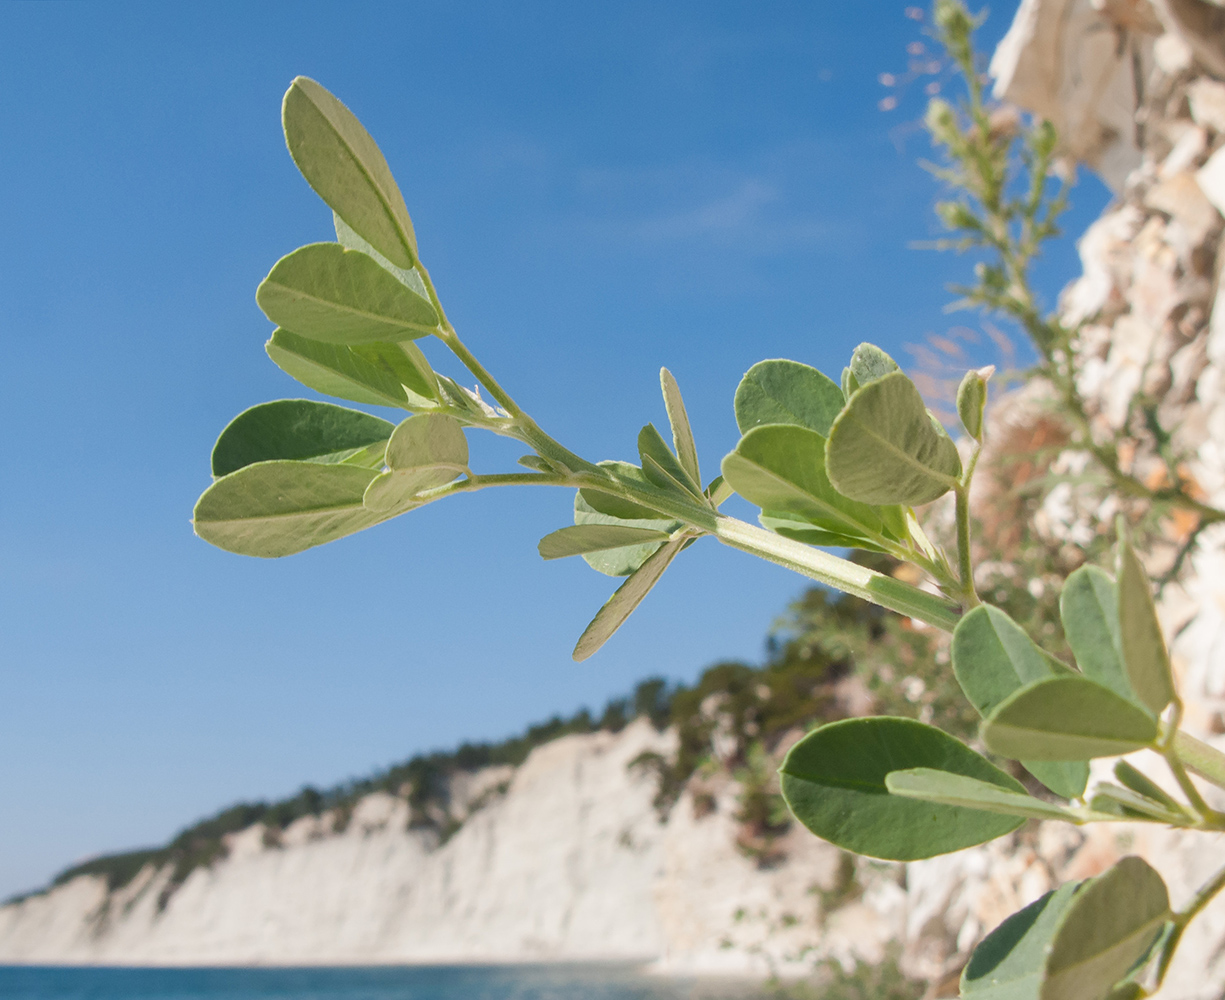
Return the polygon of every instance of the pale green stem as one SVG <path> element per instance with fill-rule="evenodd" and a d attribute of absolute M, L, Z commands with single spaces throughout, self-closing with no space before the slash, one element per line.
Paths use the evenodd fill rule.
<path fill-rule="evenodd" d="M 1160 988 L 1181 938 L 1186 927 L 1225 886 L 1225 868 L 1223 868 L 1199 890 L 1187 906 L 1181 911 L 1174 915 L 1173 927 L 1162 947 L 1158 964 L 1154 989 L 1150 993 Z"/>
<path fill-rule="evenodd" d="M 967 610 L 981 603 L 976 591 L 973 574 L 969 496 L 970 485 L 982 448 L 981 443 L 977 443 L 960 481 L 955 489 L 955 510 L 957 533 L 959 571 L 963 609 Z"/>
<path fill-rule="evenodd" d="M 1221 788 L 1225 788 L 1225 754 L 1180 730 L 1176 730 L 1172 740 L 1172 746 L 1180 761 L 1198 775 Z"/>
<path fill-rule="evenodd" d="M 1175 742 L 1183 712 L 1182 700 L 1175 699 L 1166 731 L 1159 741 L 1158 746 L 1170 769 L 1192 808 L 1202 820 L 1219 821 L 1222 817 L 1208 806 L 1199 791 L 1191 780 L 1175 748 Z"/>
<path fill-rule="evenodd" d="M 958 608 L 949 601 L 849 561 L 730 517 L 718 515 L 714 534 L 722 543 L 760 557 L 824 584 L 950 632 L 958 621 Z"/>

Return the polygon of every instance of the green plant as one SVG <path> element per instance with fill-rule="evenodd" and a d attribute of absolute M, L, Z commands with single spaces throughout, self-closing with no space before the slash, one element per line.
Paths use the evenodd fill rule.
<path fill-rule="evenodd" d="M 957 411 L 969 443 L 965 456 L 928 410 L 916 386 L 885 352 L 867 343 L 857 348 L 837 382 L 799 361 L 771 360 L 752 366 L 735 393 L 734 410 L 743 437 L 705 486 L 678 383 L 666 369 L 660 373 L 672 444 L 649 423 L 638 436 L 640 464 L 589 461 L 573 453 L 537 425 L 485 369 L 451 326 L 424 266 L 405 204 L 376 145 L 348 109 L 314 81 L 298 78 L 285 96 L 284 125 L 290 152 L 307 180 L 333 210 L 338 242 L 306 245 L 276 263 L 256 297 L 277 328 L 267 346 L 273 361 L 310 388 L 353 401 L 401 408 L 412 414 L 398 424 L 328 403 L 289 399 L 247 409 L 222 432 L 211 457 L 215 480 L 195 506 L 195 531 L 224 550 L 265 557 L 286 555 L 333 540 L 457 493 L 509 485 L 548 485 L 576 489 L 574 523 L 545 537 L 538 548 L 545 559 L 581 555 L 602 574 L 627 577 L 580 637 L 573 656 L 588 658 L 621 626 L 680 552 L 705 535 L 952 634 L 952 672 L 982 721 L 981 738 L 989 750 L 1020 765 L 1058 801 L 1041 797 L 958 738 L 919 720 L 886 716 L 847 719 L 819 727 L 795 744 L 781 768 L 782 793 L 794 815 L 814 833 L 847 850 L 883 859 L 912 860 L 958 850 L 1010 833 L 1030 818 L 1086 823 L 1130 820 L 1204 831 L 1225 831 L 1225 816 L 1208 806 L 1187 770 L 1225 789 L 1225 757 L 1179 730 L 1182 712 L 1144 569 L 1121 529 L 1117 580 L 1092 566 L 1076 570 L 1063 588 L 1059 611 L 1077 670 L 1044 651 L 1002 610 L 982 602 L 975 587 L 969 492 L 982 447 L 989 371 L 968 371 L 957 394 Z M 1211 879 L 1187 909 L 1173 912 L 1160 876 L 1141 860 L 1128 857 L 1102 876 L 1062 888 L 1010 918 L 979 945 L 962 979 L 964 997 L 1087 1000 L 1143 996 L 1160 984 L 1185 925 L 1225 883 L 1225 871 Z M 1087 800 L 1088 760 L 1148 749 L 1166 761 L 1184 796 L 1173 798 L 1125 762 Z M 488 473 L 470 470 L 465 432 L 487 430 L 524 443 L 523 471 Z M 817 548 L 855 548 L 913 565 L 932 582 L 937 594 Z M 913 509 L 952 494 L 957 538 L 949 551 L 927 537 Z M 437 338 L 473 375 L 494 403 L 434 370 L 415 341 Z M 759 527 L 731 518 L 718 509 L 733 490 L 761 509 Z M 960 7 L 941 2 L 936 17 L 948 20 Z"/>

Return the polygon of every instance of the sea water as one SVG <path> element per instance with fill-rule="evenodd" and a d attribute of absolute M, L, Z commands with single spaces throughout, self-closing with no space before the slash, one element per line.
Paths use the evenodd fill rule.
<path fill-rule="evenodd" d="M 755 1000 L 765 995 L 759 986 L 733 980 L 687 980 L 648 975 L 630 965 L 567 965 L 362 967 L 356 968 L 118 968 L 0 967 L 0 997 L 4 1000 Z"/>

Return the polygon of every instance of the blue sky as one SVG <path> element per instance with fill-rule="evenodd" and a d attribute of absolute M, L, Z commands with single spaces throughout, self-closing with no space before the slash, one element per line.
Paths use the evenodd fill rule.
<path fill-rule="evenodd" d="M 968 262 L 907 246 L 937 234 L 930 210 L 938 188 L 915 162 L 927 153 L 919 83 L 884 113 L 880 73 L 904 71 L 921 30 L 899 4 L 723 3 L 3 4 L 0 11 L 0 312 L 4 484 L 0 500 L 0 896 L 34 886 L 82 855 L 160 842 L 187 823 L 237 799 L 288 795 L 305 782 L 328 785 L 427 749 L 509 734 L 530 721 L 602 702 L 650 673 L 687 680 L 718 658 L 760 658 L 765 631 L 804 581 L 708 541 L 689 549 L 631 621 L 592 661 L 573 665 L 569 650 L 614 583 L 577 562 L 542 564 L 534 550 L 538 537 L 569 522 L 568 494 L 507 490 L 463 497 L 291 560 L 259 561 L 225 554 L 192 537 L 189 519 L 217 432 L 242 408 L 269 399 L 309 395 L 266 360 L 254 288 L 276 259 L 303 243 L 331 238 L 330 214 L 294 170 L 279 130 L 280 97 L 295 74 L 311 75 L 342 97 L 379 141 L 404 190 L 427 265 L 464 340 L 544 427 L 587 458 L 632 458 L 638 427 L 664 418 L 656 373 L 666 363 L 683 387 L 707 470 L 736 442 L 730 399 L 743 370 L 762 357 L 792 357 L 837 372 L 854 345 L 868 338 L 894 352 L 973 317 L 946 317 L 946 284 L 966 277 Z M 1083 179 L 1068 229 L 1075 236 L 1106 202 L 1100 184 Z M 1076 270 L 1068 239 L 1052 250 L 1042 276 L 1050 295 Z M 473 439 L 474 466 L 492 471 L 518 454 L 501 443 Z M 1002 3 L 983 33 L 989 44 L 1002 34 L 1014 5 Z"/>

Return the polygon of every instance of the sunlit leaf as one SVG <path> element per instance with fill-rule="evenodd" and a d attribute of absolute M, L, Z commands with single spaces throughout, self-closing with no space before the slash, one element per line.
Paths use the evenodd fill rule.
<path fill-rule="evenodd" d="M 1119 981 L 1149 952 L 1170 916 L 1168 894 L 1161 876 L 1139 857 L 1126 857 L 1105 873 L 1081 885 L 1065 911 L 1048 950 L 1040 1000 L 1104 1000 Z"/>
<path fill-rule="evenodd" d="M 789 424 L 807 428 L 827 437 L 833 421 L 844 405 L 845 400 L 839 387 L 817 369 L 794 361 L 777 359 L 758 362 L 745 374 L 735 393 L 734 406 L 737 423 L 742 435 L 758 426 L 770 424 Z"/>
<path fill-rule="evenodd" d="M 982 441 L 984 412 L 987 399 L 987 380 L 989 376 L 984 377 L 983 371 L 968 371 L 959 386 L 956 398 L 956 403 L 958 414 L 964 428 L 971 438 L 977 441 Z"/>
<path fill-rule="evenodd" d="M 669 534 L 663 531 L 626 525 L 585 524 L 562 528 L 544 537 L 537 546 L 542 559 L 549 560 L 640 545 L 653 542 L 660 543 L 667 541 Z"/>
<path fill-rule="evenodd" d="M 825 473 L 825 439 L 814 431 L 795 425 L 765 425 L 749 431 L 738 444 L 736 450 L 725 457 L 722 467 L 725 480 L 743 497 L 766 511 L 794 515 L 821 530 L 837 534 L 868 537 L 881 532 L 883 526 L 879 512 L 871 506 L 849 500 L 834 489 Z"/>
<path fill-rule="evenodd" d="M 636 570 L 661 547 L 663 541 L 651 540 L 613 549 L 583 553 L 583 559 L 596 571 L 609 576 L 627 576 Z M 643 519 L 621 519 L 595 511 L 584 499 L 581 494 L 575 494 L 574 517 L 576 525 L 605 525 L 627 527 L 670 535 L 683 525 L 679 521 L 655 517 Z"/>
<path fill-rule="evenodd" d="M 213 476 L 224 476 L 252 463 L 281 459 L 339 463 L 378 442 L 385 442 L 395 428 L 391 423 L 362 412 L 322 402 L 294 399 L 265 403 L 252 407 L 235 417 L 219 436 L 211 456 Z"/>
<path fill-rule="evenodd" d="M 436 376 L 420 348 L 411 341 L 379 342 L 357 345 L 350 348 L 355 354 L 390 375 L 415 394 L 425 400 L 437 400 L 439 393 Z"/>
<path fill-rule="evenodd" d="M 966 614 L 954 630 L 952 652 L 954 673 L 964 693 L 982 716 L 988 717 L 999 704 L 1026 684 L 1067 673 L 1066 668 L 1060 671 L 1054 663 L 1005 612 L 995 607 L 981 605 Z M 1088 765 L 1082 761 L 1023 761 L 1024 766 L 1050 789 L 1066 798 L 1079 797 L 1084 791 L 1088 778 Z"/>
<path fill-rule="evenodd" d="M 850 363 L 850 371 L 858 387 L 862 387 L 887 375 L 900 371 L 900 367 L 896 363 L 885 351 L 870 343 L 862 343 L 854 350 Z"/>
<path fill-rule="evenodd" d="M 1068 576 L 1060 596 L 1060 611 L 1064 632 L 1078 666 L 1084 675 L 1110 688 L 1122 697 L 1137 701 L 1124 667 L 1116 584 L 1108 575 L 1097 567 L 1083 566 Z"/>
<path fill-rule="evenodd" d="M 661 386 L 672 433 L 675 453 L 681 467 L 687 474 L 692 483 L 700 488 L 701 477 L 695 441 L 687 413 L 679 387 L 675 379 L 667 368 L 661 368 Z"/>
<path fill-rule="evenodd" d="M 408 418 L 396 427 L 387 445 L 386 458 L 388 470 L 371 483 L 365 494 L 365 504 L 375 511 L 389 511 L 414 504 L 419 494 L 446 485 L 467 472 L 468 448 L 462 425 L 452 417 L 442 414 L 425 414 Z"/>
<path fill-rule="evenodd" d="M 946 853 L 991 840 L 1020 827 L 1023 819 L 953 806 L 940 805 L 888 794 L 885 781 L 890 772 L 921 766 L 979 779 L 1013 792 L 1024 793 L 1022 785 L 956 739 L 931 726 L 901 718 L 875 717 L 845 720 L 820 727 L 792 746 L 781 768 L 782 791 L 791 810 L 811 832 L 849 851 L 890 860 L 908 861 Z"/>
<path fill-rule="evenodd" d="M 685 540 L 678 539 L 665 543 L 636 570 L 626 580 L 603 606 L 580 637 L 572 655 L 575 661 L 583 661 L 595 653 L 624 623 L 654 586 L 684 545 Z"/>
<path fill-rule="evenodd" d="M 694 480 L 671 451 L 653 424 L 647 424 L 640 432 L 637 442 L 644 475 L 648 480 L 661 489 L 678 491 L 693 497 L 704 498 L 698 479 Z"/>
<path fill-rule="evenodd" d="M 995 784 L 966 776 L 928 768 L 914 768 L 890 772 L 886 777 L 886 787 L 890 794 L 951 806 L 958 806 L 1016 817 L 1066 820 L 1069 814 L 1061 807 L 1036 798 L 1025 793 L 1004 789 Z"/>
<path fill-rule="evenodd" d="M 965 1000 L 1039 1000 L 1047 950 L 1063 916 L 1082 882 L 1068 882 L 1007 918 L 977 945 L 961 975 L 960 996 Z"/>
<path fill-rule="evenodd" d="M 1140 702 L 1158 715 L 1176 696 L 1167 649 L 1153 600 L 1151 585 L 1141 563 L 1127 538 L 1121 534 L 1119 542 L 1118 598 L 1121 645 L 1128 679 Z"/>
<path fill-rule="evenodd" d="M 593 488 L 584 488 L 579 491 L 583 499 L 594 511 L 623 520 L 657 519 L 661 516 L 659 512 L 611 493 L 604 492 Z M 649 481 L 641 468 L 628 463 L 613 461 L 603 461 L 598 464 L 609 471 L 615 478 L 626 481 L 633 485 L 649 485 Z"/>
<path fill-rule="evenodd" d="M 403 408 L 408 401 L 402 384 L 390 374 L 353 353 L 349 347 L 321 342 L 298 336 L 283 329 L 276 329 L 264 348 L 275 364 L 302 384 L 321 393 L 359 403 Z"/>
<path fill-rule="evenodd" d="M 935 500 L 957 484 L 962 465 L 955 445 L 932 421 L 914 384 L 901 372 L 893 372 L 863 386 L 855 392 L 833 425 L 827 447 L 826 471 L 834 487 L 843 495 L 866 504 L 899 504 L 914 506 Z"/>
<path fill-rule="evenodd" d="M 377 473 L 371 470 L 348 466 L 295 461 L 271 461 L 252 464 L 217 480 L 199 499 L 194 510 L 193 525 L 198 536 L 227 551 L 261 557 L 277 557 L 293 554 L 367 528 L 384 517 L 363 507 L 362 496 Z"/>
<path fill-rule="evenodd" d="M 346 249 L 338 243 L 318 243 L 306 245 L 280 259 L 257 289 L 256 301 L 270 320 L 300 336 L 331 343 L 353 345 L 376 341 L 414 339 L 434 331 L 440 319 L 429 301 L 406 286 L 365 253 Z"/>
<path fill-rule="evenodd" d="M 353 113 L 328 91 L 310 78 L 296 77 L 283 99 L 282 120 L 291 157 L 313 189 L 346 223 L 398 267 L 411 268 L 416 263 L 417 247 L 413 227 L 402 195 L 378 146 Z"/>
<path fill-rule="evenodd" d="M 986 745 L 996 753 L 1016 759 L 1065 761 L 1126 754 L 1151 744 L 1157 736 L 1157 724 L 1149 714 L 1099 683 L 1080 676 L 1062 676 L 1036 682 L 1018 690 L 997 706 L 984 723 L 982 734 Z"/>

